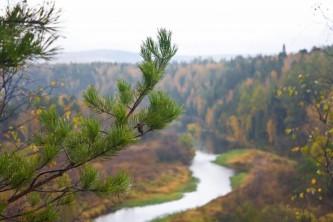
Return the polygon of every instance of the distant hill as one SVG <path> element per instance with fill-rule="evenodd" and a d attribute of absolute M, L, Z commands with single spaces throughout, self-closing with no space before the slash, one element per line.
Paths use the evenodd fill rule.
<path fill-rule="evenodd" d="M 92 50 L 90 51 L 66 52 L 59 54 L 54 60 L 55 63 L 80 63 L 101 62 L 109 62 L 130 63 L 135 63 L 139 61 L 140 60 L 140 56 L 136 53 L 129 52 L 125 51 L 115 50 Z"/>
<path fill-rule="evenodd" d="M 136 63 L 142 60 L 139 54 L 131 52 L 118 50 L 91 50 L 89 51 L 65 52 L 60 54 L 54 59 L 52 63 L 80 63 L 103 62 L 107 62 L 128 63 Z M 188 62 L 192 61 L 197 58 L 204 59 L 209 59 L 213 60 L 218 61 L 222 59 L 229 59 L 236 56 L 234 55 L 223 55 L 201 56 L 196 56 L 176 55 L 173 61 L 184 62 Z"/>

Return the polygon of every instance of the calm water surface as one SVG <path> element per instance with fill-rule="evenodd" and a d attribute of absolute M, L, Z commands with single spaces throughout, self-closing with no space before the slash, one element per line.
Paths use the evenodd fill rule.
<path fill-rule="evenodd" d="M 142 222 L 147 221 L 166 215 L 190 209 L 204 205 L 213 199 L 226 194 L 231 191 L 230 182 L 229 178 L 233 175 L 233 171 L 224 167 L 219 166 L 210 162 L 215 159 L 217 155 L 205 153 L 197 150 L 196 155 L 190 168 L 194 176 L 200 180 L 196 191 L 188 193 L 186 193 L 182 199 L 165 203 L 140 207 L 126 208 L 104 216 L 100 217 L 95 220 L 97 222 Z"/>

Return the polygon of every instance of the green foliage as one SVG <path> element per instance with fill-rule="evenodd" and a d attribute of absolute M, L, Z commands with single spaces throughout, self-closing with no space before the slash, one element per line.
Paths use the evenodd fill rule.
<path fill-rule="evenodd" d="M 0 155 L 0 175 L 1 175 L 4 182 L 9 184 L 15 189 L 20 188 L 31 182 L 33 176 L 36 169 L 36 163 L 35 159 L 22 157 L 16 153 L 12 153 L 4 152 Z"/>
<path fill-rule="evenodd" d="M 177 50 L 177 46 L 171 44 L 171 36 L 172 36 L 171 32 L 170 32 L 165 29 L 159 29 L 157 39 L 158 41 L 156 42 L 150 37 L 145 41 L 141 47 L 141 55 L 144 60 L 139 66 L 144 76 L 144 80 L 149 84 L 146 85 L 152 85 L 148 83 L 156 84 L 158 80 L 162 77 L 163 72 L 161 73 L 166 67 L 171 58 L 176 54 Z M 150 67 L 146 71 L 142 71 L 142 69 L 145 70 L 144 66 Z M 159 72 L 154 75 L 151 74 L 155 72 L 153 70 L 157 71 Z M 154 69 L 149 71 L 149 69 Z"/>
<path fill-rule="evenodd" d="M 183 108 L 162 91 L 154 91 L 155 86 L 162 79 L 166 67 L 172 57 L 178 49 L 171 44 L 171 33 L 162 28 L 158 33 L 158 42 L 148 38 L 141 48 L 141 53 L 144 59 L 139 65 L 142 79 L 134 87 L 129 83 L 123 80 L 119 80 L 117 86 L 118 91 L 107 96 L 101 96 L 96 87 L 90 86 L 83 94 L 84 100 L 91 110 L 91 115 L 75 118 L 59 116 L 55 107 L 38 109 L 37 113 L 40 126 L 40 130 L 35 130 L 34 136 L 24 148 L 20 149 L 13 147 L 0 154 L 0 193 L 3 192 L 5 196 L 3 210 L 0 219 L 7 218 L 16 218 L 29 221 L 54 221 L 57 217 L 57 204 L 67 204 L 73 201 L 75 192 L 91 192 L 102 195 L 113 195 L 126 194 L 131 185 L 129 176 L 123 172 L 119 172 L 116 176 L 101 177 L 99 171 L 88 163 L 94 160 L 114 156 L 128 145 L 137 142 L 140 137 L 151 131 L 163 129 L 182 113 Z M 21 61 L 13 56 L 12 64 L 15 68 L 29 59 L 44 58 L 51 56 L 55 49 L 46 50 L 48 45 L 57 37 L 50 36 L 45 43 L 39 42 L 43 47 L 27 53 L 41 53 L 31 57 L 25 55 L 25 49 L 14 51 L 23 57 Z M 17 22 L 22 23 L 33 30 L 34 23 L 20 17 Z M 28 34 L 21 40 L 25 47 L 35 43 L 33 38 L 30 42 L 26 38 L 33 34 Z M 43 25 L 43 15 L 44 11 L 41 9 L 34 12 L 39 12 L 41 17 L 37 24 Z M 15 8 L 13 13 L 30 13 L 23 8 L 22 12 Z M 139 106 L 145 98 L 147 98 L 144 106 Z M 19 209 L 11 210 L 19 205 Z M 48 29 L 47 25 L 41 28 Z M 10 64 L 5 64 L 10 68 Z M 6 50 L 2 49 L 2 53 Z"/>
<path fill-rule="evenodd" d="M 0 212 L 1 214 L 6 207 L 8 205 L 1 200 L 0 201 Z"/>
<path fill-rule="evenodd" d="M 101 180 L 99 177 L 98 171 L 90 165 L 86 164 L 81 175 L 81 180 L 80 180 L 82 188 L 88 190 L 94 190 L 98 188 L 100 186 Z"/>
<path fill-rule="evenodd" d="M 124 80 L 119 80 L 118 83 L 118 88 L 119 96 L 121 103 L 125 105 L 126 106 L 133 102 L 134 98 L 134 93 L 131 88 L 131 84 L 130 84 Z"/>
<path fill-rule="evenodd" d="M 59 16 L 59 12 L 57 11 L 52 3 L 45 4 L 43 7 L 37 8 L 33 8 L 29 7 L 26 1 L 6 7 L 4 14 L 0 16 L 0 63 L 1 67 L 16 67 L 23 66 L 28 60 L 45 59 L 47 60 L 52 58 L 59 49 L 56 47 L 50 47 L 59 37 L 57 26 Z"/>
<path fill-rule="evenodd" d="M 80 180 L 81 186 L 83 190 L 88 191 L 96 192 L 100 194 L 111 194 L 113 195 L 118 194 L 122 194 L 126 193 L 129 189 L 131 185 L 129 176 L 124 172 L 120 172 L 119 174 L 115 176 L 111 176 L 103 180 L 100 178 L 98 170 L 94 168 L 90 165 L 86 164 L 84 168 L 83 168 L 80 176 Z"/>
<path fill-rule="evenodd" d="M 185 134 L 181 134 L 179 137 L 180 143 L 188 147 L 193 147 L 194 145 L 194 143 L 192 135 L 189 133 L 183 133 Z"/>
<path fill-rule="evenodd" d="M 192 192 L 196 191 L 197 187 L 197 186 L 200 181 L 198 178 L 192 177 L 188 184 L 186 184 L 182 187 L 180 191 L 183 192 Z"/>
<path fill-rule="evenodd" d="M 29 203 L 30 201 L 31 206 L 35 206 L 37 204 L 41 201 L 41 197 L 40 197 L 39 193 L 35 192 L 32 192 L 27 195 L 27 196 Z"/>
<path fill-rule="evenodd" d="M 230 165 L 229 161 L 234 159 L 247 153 L 250 150 L 242 149 L 234 149 L 236 150 L 231 150 L 218 156 L 213 162 L 219 165 L 229 167 L 236 167 Z M 245 181 L 248 175 L 248 173 L 246 172 L 236 172 L 230 179 L 232 189 L 236 189 L 240 187 Z M 243 171 L 247 169 L 245 169 L 236 169 L 239 171 Z"/>
<path fill-rule="evenodd" d="M 59 117 L 58 116 L 54 107 L 52 107 L 52 108 L 44 110 L 39 117 L 39 120 L 43 128 L 45 133 L 49 133 L 50 135 L 45 139 L 45 143 L 49 142 L 50 143 L 54 145 L 58 144 L 59 143 L 72 131 L 73 126 L 74 125 L 65 118 Z"/>
<path fill-rule="evenodd" d="M 329 70 L 325 70 L 325 65 L 323 68 L 326 72 L 322 72 L 317 76 L 312 75 L 309 73 L 301 74 L 297 76 L 297 82 L 293 88 L 293 92 L 288 94 L 290 96 L 294 95 L 298 101 L 302 95 L 306 98 L 308 105 L 303 107 L 305 108 L 308 114 L 308 124 L 307 128 L 308 132 L 308 138 L 306 144 L 302 147 L 297 149 L 293 148 L 293 152 L 301 151 L 303 155 L 311 160 L 304 161 L 304 166 L 310 166 L 309 163 L 314 162 L 316 166 L 312 173 L 306 171 L 306 175 L 310 175 L 312 178 L 308 179 L 316 182 L 321 180 L 321 186 L 324 187 L 328 186 L 332 188 L 333 182 L 333 175 L 332 168 L 333 164 L 332 160 L 333 154 L 332 133 L 333 123 L 333 114 L 332 107 L 333 103 L 332 96 L 332 86 L 330 82 L 327 82 L 331 75 Z M 293 128 L 291 129 L 286 129 L 286 134 L 295 139 L 296 135 L 299 130 L 298 128 Z M 314 176 L 313 172 L 318 172 Z M 322 194 L 318 196 L 322 199 Z M 303 105 L 305 101 L 301 101 Z M 311 164 L 312 168 L 313 168 L 314 164 Z"/>
<path fill-rule="evenodd" d="M 100 97 L 99 94 L 98 90 L 93 86 L 91 86 L 83 93 L 83 97 L 85 101 L 89 106 L 92 109 L 97 113 L 109 113 L 111 114 L 113 110 L 112 109 L 114 108 L 113 103 L 114 105 L 114 101 L 112 98 L 108 97 Z"/>
<path fill-rule="evenodd" d="M 120 126 L 120 127 L 115 128 L 109 133 L 108 137 L 109 141 L 109 145 L 111 148 L 111 149 L 107 151 L 112 155 L 130 143 L 132 143 L 138 141 L 137 137 L 136 139 L 135 136 L 135 132 L 131 130 L 128 130 L 124 127 Z"/>
<path fill-rule="evenodd" d="M 55 207 L 50 205 L 45 208 L 42 209 L 24 216 L 25 221 L 34 222 L 45 222 L 54 221 L 56 220 L 58 216 L 58 212 L 56 211 Z"/>
<path fill-rule="evenodd" d="M 82 137 L 87 139 L 89 143 L 93 143 L 98 140 L 100 135 L 99 135 L 101 128 L 100 122 L 96 119 L 92 118 L 86 118 L 88 119 L 84 119 L 81 126 L 82 126 Z"/>
<path fill-rule="evenodd" d="M 60 199 L 60 204 L 62 205 L 66 205 L 72 203 L 76 200 L 75 197 L 74 193 L 69 193 L 69 194 Z"/>
<path fill-rule="evenodd" d="M 241 186 L 244 182 L 248 175 L 248 173 L 242 172 L 240 173 L 238 173 L 232 176 L 230 179 L 232 189 L 236 189 Z"/>
<path fill-rule="evenodd" d="M 101 188 L 102 192 L 107 192 L 105 193 L 110 194 L 114 195 L 127 193 L 131 186 L 130 179 L 127 173 L 123 171 L 121 171 L 115 176 L 111 176 L 107 178 L 105 182 L 102 186 Z"/>
<path fill-rule="evenodd" d="M 45 97 L 53 86 L 47 87 L 34 87 L 33 81 L 30 76 L 25 71 L 27 64 L 35 60 L 49 60 L 59 51 L 59 47 L 53 47 L 53 43 L 60 37 L 57 26 L 59 17 L 59 12 L 51 2 L 47 1 L 39 7 L 30 7 L 26 1 L 20 0 L 12 0 L 2 4 L 3 8 L 0 14 L 0 70 L 2 74 L 0 78 L 1 85 L 0 86 L 1 95 L 0 102 L 0 120 L 2 127 L 11 124 L 19 125 L 16 121 L 13 121 L 13 117 L 17 117 L 21 113 L 28 108 L 40 102 L 41 98 Z"/>
<path fill-rule="evenodd" d="M 150 117 L 146 122 L 147 126 L 151 129 L 154 130 L 158 130 L 163 128 L 168 124 L 174 119 L 181 114 L 183 110 L 183 106 L 177 106 L 175 101 L 171 100 L 169 96 L 165 93 L 160 91 L 157 91 L 157 92 L 150 95 L 149 98 L 150 102 L 150 106 L 148 108 L 147 116 Z"/>

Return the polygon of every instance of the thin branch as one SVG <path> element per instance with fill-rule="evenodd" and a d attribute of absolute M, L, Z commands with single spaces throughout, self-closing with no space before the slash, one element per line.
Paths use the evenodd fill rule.
<path fill-rule="evenodd" d="M 133 105 L 126 117 L 127 120 L 132 114 L 141 102 L 145 96 L 146 92 L 147 94 L 148 89 L 145 89 L 139 96 Z"/>

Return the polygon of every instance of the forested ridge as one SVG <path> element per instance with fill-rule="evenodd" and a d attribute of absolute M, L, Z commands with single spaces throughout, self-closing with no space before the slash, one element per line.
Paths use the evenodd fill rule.
<path fill-rule="evenodd" d="M 184 104 L 186 108 L 182 120 L 184 124 L 195 123 L 204 131 L 216 133 L 228 147 L 246 147 L 250 146 L 267 150 L 273 150 L 280 154 L 287 154 L 293 144 L 305 143 L 303 134 L 292 140 L 285 135 L 285 129 L 305 126 L 313 115 L 310 108 L 311 102 L 308 93 L 297 85 L 299 75 L 306 75 L 312 79 L 331 74 L 333 56 L 330 55 L 331 47 L 321 49 L 315 48 L 309 53 L 304 50 L 297 53 L 288 54 L 284 51 L 275 56 L 237 57 L 227 61 L 223 60 L 218 62 L 209 59 L 205 60 L 197 59 L 189 63 L 171 63 L 168 67 L 165 77 L 158 86 L 166 91 L 180 102 Z M 60 64 L 39 66 L 31 69 L 29 73 L 39 79 L 45 79 L 40 84 L 48 84 L 56 80 L 59 87 L 53 90 L 55 94 L 64 94 L 72 98 L 79 98 L 88 85 L 93 84 L 102 92 L 115 90 L 117 79 L 125 79 L 131 82 L 137 81 L 139 71 L 135 65 L 129 64 L 105 63 L 92 63 L 90 64 Z M 298 86 L 297 96 L 290 91 Z"/>

